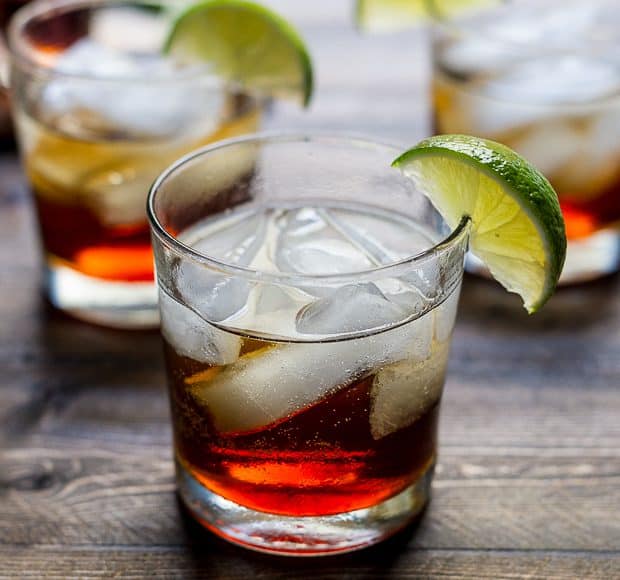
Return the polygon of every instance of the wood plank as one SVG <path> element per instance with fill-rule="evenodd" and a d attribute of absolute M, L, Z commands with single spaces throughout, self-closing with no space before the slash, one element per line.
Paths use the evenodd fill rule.
<path fill-rule="evenodd" d="M 312 578 L 316 580 L 344 580 L 384 578 L 406 578 L 410 580 L 436 578 L 491 580 L 528 578 L 550 580 L 572 580 L 576 579 L 607 580 L 620 577 L 620 556 L 616 554 L 589 554 L 565 552 L 538 553 L 518 552 L 491 553 L 484 551 L 449 551 L 403 550 L 403 538 L 397 538 L 381 546 L 351 555 L 318 559 L 280 559 L 248 552 L 243 552 L 220 541 L 209 538 L 186 548 L 177 550 L 163 549 L 105 549 L 101 550 L 65 549 L 56 547 L 15 550 L 0 549 L 0 578 L 46 578 L 50 579 L 81 578 L 198 578 L 244 580 L 248 578 L 269 579 Z"/>
<path fill-rule="evenodd" d="M 178 545 L 186 542 L 175 496 L 169 445 L 160 437 L 168 438 L 170 432 L 162 425 L 160 434 L 147 418 L 143 425 L 138 415 L 133 430 L 122 433 L 123 409 L 107 407 L 112 424 L 118 424 L 112 437 L 101 419 L 98 426 L 106 432 L 99 437 L 96 428 L 78 424 L 78 418 L 85 409 L 76 406 L 73 424 L 75 431 L 68 430 L 64 437 L 36 436 L 29 438 L 25 447 L 3 451 L 1 457 L 0 544 L 125 545 Z M 620 466 L 618 444 L 593 449 L 574 447 L 552 448 L 499 446 L 468 441 L 466 445 L 443 444 L 434 489 L 434 499 L 411 542 L 414 547 L 445 548 L 615 550 L 620 544 Z M 135 399 L 138 406 L 146 402 Z"/>

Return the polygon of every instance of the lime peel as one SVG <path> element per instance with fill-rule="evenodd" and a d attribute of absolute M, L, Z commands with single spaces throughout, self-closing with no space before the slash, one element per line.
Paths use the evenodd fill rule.
<path fill-rule="evenodd" d="M 523 299 L 526 310 L 531 313 L 539 309 L 553 293 L 563 266 L 566 250 L 565 228 L 557 196 L 546 178 L 525 160 L 506 146 L 492 141 L 464 135 L 441 135 L 426 139 L 397 158 L 392 164 L 414 180 L 451 227 L 455 227 L 464 214 L 472 219 L 470 249 L 489 269 L 492 275 L 509 291 L 518 293 Z"/>

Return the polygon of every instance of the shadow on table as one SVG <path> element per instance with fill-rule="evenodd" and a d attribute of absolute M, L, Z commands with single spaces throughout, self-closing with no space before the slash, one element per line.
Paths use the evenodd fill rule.
<path fill-rule="evenodd" d="M 184 528 L 189 540 L 188 552 L 192 562 L 192 573 L 199 575 L 208 572 L 214 577 L 226 577 L 227 572 L 231 577 L 250 578 L 254 576 L 287 578 L 308 578 L 315 577 L 341 579 L 348 577 L 359 579 L 389 576 L 390 569 L 397 566 L 399 559 L 404 556 L 424 517 L 425 510 L 408 526 L 390 538 L 374 546 L 346 554 L 316 557 L 296 557 L 269 555 L 238 547 L 218 537 L 204 528 L 194 520 L 179 498 L 179 508 Z M 348 571 L 349 575 L 345 575 L 344 570 Z"/>
<path fill-rule="evenodd" d="M 30 337 L 19 355 L 20 361 L 27 371 L 29 384 L 23 384 L 24 389 L 30 390 L 27 400 L 10 409 L 0 429 L 0 437 L 14 438 L 25 435 L 44 419 L 47 414 L 59 414 L 85 392 L 98 390 L 113 396 L 131 392 L 144 395 L 145 390 L 157 391 L 164 398 L 164 377 L 162 347 L 159 331 L 127 331 L 104 328 L 79 321 L 55 309 L 42 299 L 38 306 L 31 311 L 20 332 Z"/>

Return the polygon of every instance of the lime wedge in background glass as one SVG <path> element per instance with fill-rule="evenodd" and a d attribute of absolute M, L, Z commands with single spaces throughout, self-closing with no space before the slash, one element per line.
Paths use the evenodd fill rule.
<path fill-rule="evenodd" d="M 503 0 L 356 0 L 356 22 L 361 29 L 372 32 L 391 31 L 408 28 L 431 19 L 448 19 L 463 13 L 500 4 Z"/>
<path fill-rule="evenodd" d="M 465 215 L 471 218 L 470 251 L 485 263 L 494 278 L 509 290 L 520 295 L 528 312 L 533 313 L 542 306 L 554 291 L 563 266 L 566 250 L 565 226 L 556 194 L 546 178 L 523 158 L 505 146 L 489 140 L 463 135 L 441 135 L 426 139 L 397 158 L 392 164 L 415 181 L 416 185 L 425 193 L 450 226 L 454 228 Z"/>
<path fill-rule="evenodd" d="M 428 0 L 357 0 L 356 5 L 355 19 L 357 24 L 361 29 L 374 32 L 398 30 L 408 28 L 416 24 L 428 20 L 429 16 Z"/>
<path fill-rule="evenodd" d="M 251 90 L 264 94 L 298 100 L 306 106 L 311 98 L 313 84 L 312 65 L 303 40 L 288 22 L 275 13 L 256 3 L 240 0 L 208 0 L 189 6 L 176 17 L 164 49 L 185 61 L 199 61 L 209 63 L 217 74 L 234 81 Z"/>

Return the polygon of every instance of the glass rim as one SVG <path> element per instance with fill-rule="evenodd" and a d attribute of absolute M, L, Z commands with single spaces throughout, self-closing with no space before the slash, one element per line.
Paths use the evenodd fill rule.
<path fill-rule="evenodd" d="M 346 284 L 352 281 L 363 282 L 401 275 L 434 258 L 441 253 L 452 248 L 469 235 L 471 218 L 465 215 L 460 219 L 459 223 L 437 242 L 424 250 L 390 263 L 372 268 L 350 272 L 331 274 L 314 274 L 270 272 L 229 263 L 198 251 L 168 232 L 159 219 L 155 207 L 156 198 L 162 186 L 189 163 L 219 150 L 244 143 L 277 142 L 307 143 L 321 141 L 355 144 L 392 151 L 395 158 L 402 153 L 404 147 L 383 142 L 368 136 L 326 131 L 276 131 L 263 131 L 218 141 L 195 150 L 179 159 L 162 172 L 150 188 L 147 199 L 147 216 L 151 226 L 151 230 L 161 243 L 178 256 L 186 258 L 218 272 L 260 282 L 293 286 L 311 283 L 328 286 Z"/>
<path fill-rule="evenodd" d="M 112 75 L 103 75 L 87 72 L 70 72 L 59 69 L 53 63 L 47 64 L 41 62 L 32 56 L 34 51 L 24 39 L 23 30 L 33 19 L 50 14 L 51 17 L 76 10 L 87 8 L 101 9 L 108 6 L 137 5 L 153 6 L 152 0 L 53 0 L 36 0 L 19 8 L 11 19 L 6 36 L 7 51 L 12 63 L 36 76 L 55 78 L 62 78 L 75 81 L 93 82 L 109 84 L 132 84 L 145 82 L 161 84 L 195 81 L 199 80 L 213 86 L 214 90 L 234 84 L 204 67 L 190 67 L 181 71 L 169 71 L 164 74 L 160 74 Z"/>

